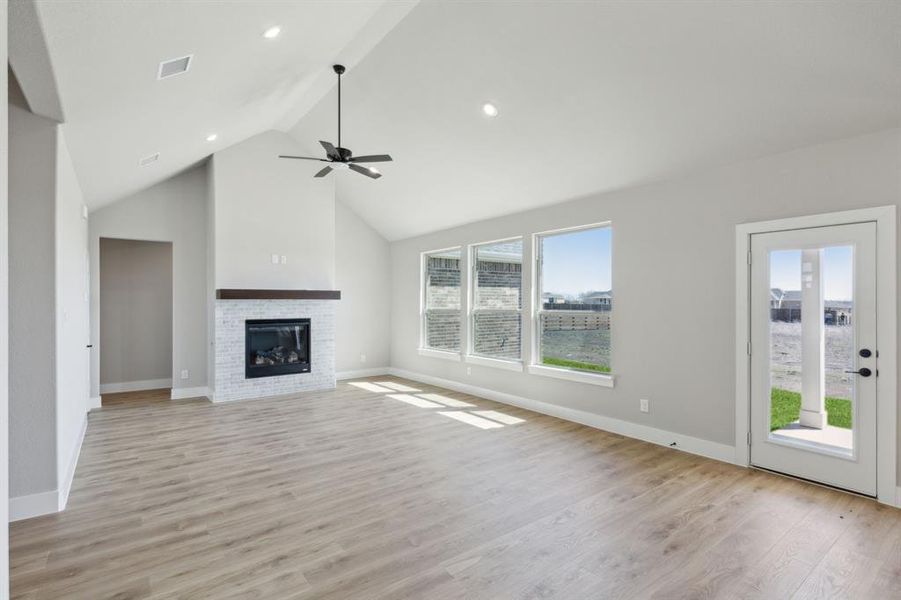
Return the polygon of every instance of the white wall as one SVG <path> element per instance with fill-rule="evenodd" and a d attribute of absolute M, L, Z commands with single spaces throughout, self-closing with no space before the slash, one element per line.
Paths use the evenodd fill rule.
<path fill-rule="evenodd" d="M 213 155 L 214 202 L 215 288 L 296 289 L 333 289 L 335 280 L 335 219 L 333 178 L 314 179 L 309 168 L 302 168 L 298 161 L 279 159 L 278 154 L 297 154 L 301 151 L 295 141 L 284 133 L 267 131 Z M 272 265 L 271 254 L 286 255 L 287 264 Z"/>
<path fill-rule="evenodd" d="M 9 105 L 9 277 L 10 417 L 10 497 L 17 497 L 55 490 L 57 481 L 55 356 L 54 347 L 54 218 L 57 140 L 55 122 L 34 115 L 19 105 Z"/>
<path fill-rule="evenodd" d="M 0 524 L 8 522 L 8 500 L 9 496 L 8 479 L 9 456 L 8 433 L 8 245 L 8 185 L 0 185 Z M 0 74 L 0 181 L 8 181 L 8 136 L 3 133 L 8 131 L 8 114 L 7 69 L 1 69 Z M 0 600 L 7 600 L 9 596 L 8 528 L 0 526 Z M 7 38 L 7 2 L 0 3 L 0 65 L 6 64 L 8 51 Z"/>
<path fill-rule="evenodd" d="M 168 242 L 154 242 L 113 238 L 100 238 L 100 285 L 99 308 L 100 347 L 105 350 L 100 355 L 100 384 L 102 392 L 105 386 L 141 389 L 139 382 L 169 380 L 160 387 L 171 385 L 172 371 L 172 297 L 172 244 Z M 150 384 L 150 390 L 160 384 Z"/>
<path fill-rule="evenodd" d="M 392 366 L 682 434 L 730 446 L 734 445 L 734 226 L 738 223 L 874 206 L 901 204 L 901 129 L 821 145 L 721 168 L 681 179 L 575 200 L 554 206 L 480 222 L 392 244 Z M 612 389 L 471 365 L 472 374 L 467 377 L 465 364 L 418 356 L 420 251 L 520 235 L 528 236 L 534 232 L 609 220 L 613 223 L 613 285 L 616 301 L 613 326 L 613 367 L 617 385 Z M 651 414 L 639 413 L 639 398 L 650 398 Z M 524 286 L 531 285 L 531 269 L 524 275 Z M 527 301 L 523 313 L 530 314 L 531 306 Z"/>
<path fill-rule="evenodd" d="M 207 321 L 206 272 L 206 192 L 207 175 L 205 166 L 199 166 L 150 188 L 91 213 L 90 220 L 91 290 L 91 339 L 94 346 L 91 369 L 91 390 L 94 397 L 99 396 L 99 353 L 103 352 L 99 336 L 99 237 L 172 242 L 172 292 L 173 388 L 205 387 L 207 382 Z M 179 375 L 182 368 L 189 371 L 188 379 L 181 379 Z"/>
<path fill-rule="evenodd" d="M 342 291 L 336 314 L 336 369 L 338 373 L 390 366 L 390 308 L 391 290 L 390 267 L 390 244 L 355 213 L 338 200 L 335 204 L 335 236 L 336 288 Z"/>
<path fill-rule="evenodd" d="M 55 335 L 57 466 L 57 481 L 60 488 L 62 501 L 66 500 L 86 425 L 86 415 L 88 407 L 90 350 L 87 346 L 90 340 L 89 327 L 88 223 L 83 212 L 84 205 L 82 193 L 66 144 L 63 126 L 58 126 L 56 151 L 55 262 Z"/>

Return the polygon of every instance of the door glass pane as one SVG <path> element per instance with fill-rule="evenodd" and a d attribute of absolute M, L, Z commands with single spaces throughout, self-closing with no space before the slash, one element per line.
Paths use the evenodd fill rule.
<path fill-rule="evenodd" d="M 807 447 L 824 447 L 833 452 L 853 454 L 854 376 L 845 372 L 855 369 L 855 347 L 853 323 L 853 246 L 834 246 L 822 248 L 771 251 L 769 256 L 770 298 L 770 440 Z"/>

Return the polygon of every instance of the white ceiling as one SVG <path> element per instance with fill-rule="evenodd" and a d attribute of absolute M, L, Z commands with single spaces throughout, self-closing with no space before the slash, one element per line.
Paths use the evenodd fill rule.
<path fill-rule="evenodd" d="M 321 153 L 316 139 L 335 140 L 335 81 L 329 65 L 339 60 L 349 67 L 344 82 L 344 145 L 358 154 L 391 153 L 396 161 L 380 167 L 385 176 L 374 181 L 349 172 L 336 173 L 339 196 L 387 238 L 395 239 L 667 177 L 684 172 L 901 125 L 901 2 L 691 2 L 687 1 L 601 2 L 439 2 L 430 0 L 254 1 L 235 2 L 39 0 L 29 32 L 43 30 L 54 77 L 18 77 L 25 90 L 59 91 L 59 107 L 49 97 L 41 105 L 64 114 L 66 139 L 89 206 L 96 208 L 175 174 L 214 152 L 272 127 L 289 131 L 309 153 Z M 48 71 L 31 34 L 10 37 L 13 70 Z M 158 62 L 193 53 L 190 73 L 157 82 Z M 498 104 L 501 115 L 491 121 L 479 112 L 486 99 Z M 274 23 L 283 27 L 280 38 L 266 41 L 260 34 Z M 150 167 L 138 167 L 139 158 L 158 151 L 162 158 Z M 203 141 L 211 131 L 220 135 L 214 144 Z M 313 175 L 315 164 L 296 163 Z"/>
<path fill-rule="evenodd" d="M 600 2 L 456 3 L 423 1 L 344 78 L 344 144 L 357 154 L 390 153 L 396 162 L 382 166 L 383 178 L 373 181 L 349 172 L 336 173 L 339 197 L 390 240 L 667 177 L 689 171 L 901 125 L 901 2 Z M 318 139 L 334 140 L 334 91 L 316 106 L 289 132 L 312 152 Z M 480 114 L 480 106 L 486 99 L 497 103 L 501 115 L 491 121 Z M 318 166 L 297 164 L 312 175 Z"/>
<path fill-rule="evenodd" d="M 12 11 L 11 27 L 22 31 L 43 29 L 65 123 L 63 128 L 88 205 L 93 209 L 162 180 L 202 160 L 211 153 L 280 124 L 293 123 L 332 86 L 330 66 L 339 57 L 353 63 L 398 21 L 416 2 L 385 3 L 381 0 L 197 2 L 156 0 L 131 2 L 86 0 L 67 2 L 38 0 L 35 23 L 28 23 L 28 9 Z M 11 35 L 11 62 L 33 107 L 44 105 L 52 83 L 34 74 L 48 71 L 32 37 L 22 35 L 21 45 Z M 159 62 L 190 54 L 195 55 L 189 73 L 160 81 L 156 79 Z M 147 168 L 137 165 L 141 157 L 160 152 L 160 160 Z M 282 26 L 282 34 L 272 41 L 261 36 L 272 25 Z M 220 137 L 211 144 L 204 139 L 214 131 Z"/>

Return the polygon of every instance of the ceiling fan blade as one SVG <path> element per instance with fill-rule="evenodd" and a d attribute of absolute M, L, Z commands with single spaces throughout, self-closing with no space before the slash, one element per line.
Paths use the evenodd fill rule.
<path fill-rule="evenodd" d="M 356 157 L 351 157 L 350 161 L 356 163 L 388 162 L 393 160 L 390 155 L 385 154 L 383 155 L 371 155 Z"/>
<path fill-rule="evenodd" d="M 371 178 L 376 179 L 381 177 L 381 173 L 375 172 L 365 167 L 359 166 L 355 164 L 349 164 L 349 168 L 354 171 L 364 175 Z"/>
<path fill-rule="evenodd" d="M 310 157 L 295 156 L 287 155 L 279 155 L 279 158 L 289 159 L 310 160 L 318 161 L 323 162 L 329 162 L 325 159 Z"/>
<path fill-rule="evenodd" d="M 328 157 L 333 158 L 339 158 L 339 154 L 335 146 L 329 142 L 325 141 L 320 141 L 320 143 L 326 151 Z"/>
<path fill-rule="evenodd" d="M 318 178 L 323 177 L 329 173 L 333 170 L 331 166 L 326 166 L 314 175 L 315 178 Z"/>

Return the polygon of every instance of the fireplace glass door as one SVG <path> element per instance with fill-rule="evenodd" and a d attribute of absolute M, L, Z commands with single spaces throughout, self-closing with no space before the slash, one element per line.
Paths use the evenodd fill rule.
<path fill-rule="evenodd" d="M 247 378 L 263 377 L 310 372 L 310 319 L 267 319 L 265 320 L 249 320 L 245 322 L 246 338 L 246 365 L 245 374 Z"/>

